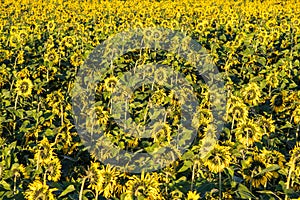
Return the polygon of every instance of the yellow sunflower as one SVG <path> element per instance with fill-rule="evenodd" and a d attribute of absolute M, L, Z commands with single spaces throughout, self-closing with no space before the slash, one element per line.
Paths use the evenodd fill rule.
<path fill-rule="evenodd" d="M 50 189 L 48 185 L 43 185 L 43 183 L 39 180 L 35 180 L 34 182 L 29 184 L 28 188 L 25 192 L 25 198 L 28 200 L 54 200 L 55 198 L 52 192 L 58 190 L 54 188 Z"/>
<path fill-rule="evenodd" d="M 242 168 L 243 176 L 244 177 L 246 181 L 250 182 L 250 184 L 256 188 L 260 187 L 261 186 L 266 186 L 267 182 L 273 177 L 274 177 L 274 173 L 269 171 L 265 172 L 262 171 L 270 166 L 265 162 L 265 158 L 264 155 L 255 153 L 254 152 L 252 156 L 247 158 L 247 159 L 243 164 Z"/>
<path fill-rule="evenodd" d="M 186 200 L 196 200 L 200 199 L 200 195 L 195 191 L 194 192 L 190 191 L 187 193 L 187 197 Z"/>
<path fill-rule="evenodd" d="M 105 79 L 104 88 L 107 89 L 105 90 L 109 92 L 113 92 L 113 91 L 118 81 L 119 80 L 115 77 L 113 76 Z"/>
<path fill-rule="evenodd" d="M 116 192 L 123 192 L 122 190 L 122 186 L 117 183 L 119 175 L 120 177 L 120 173 L 116 168 L 109 166 L 111 165 L 107 165 L 107 166 L 102 168 L 99 172 L 100 178 L 98 183 L 99 185 L 100 193 L 103 193 L 103 195 L 105 198 L 109 198 L 113 196 L 115 193 Z"/>
<path fill-rule="evenodd" d="M 57 52 L 56 53 L 55 49 L 52 49 L 48 51 L 44 56 L 44 61 L 54 64 L 57 64 L 59 61 L 59 56 Z"/>
<path fill-rule="evenodd" d="M 31 80 L 27 78 L 23 78 L 25 79 L 21 79 L 17 80 L 16 85 L 16 91 L 19 96 L 28 97 L 30 96 L 32 92 L 33 84 Z"/>
<path fill-rule="evenodd" d="M 230 147 L 226 146 L 222 146 L 216 143 L 213 149 L 209 154 L 207 158 L 205 158 L 204 165 L 208 167 L 211 172 L 216 173 L 222 172 L 225 168 L 229 166 L 231 161 Z"/>
<path fill-rule="evenodd" d="M 52 20 L 48 22 L 46 26 L 47 26 L 48 31 L 51 32 L 55 29 L 56 25 L 56 23 Z"/>
<path fill-rule="evenodd" d="M 293 112 L 292 114 L 293 120 L 295 124 L 299 124 L 300 122 L 300 106 L 297 106 Z"/>
<path fill-rule="evenodd" d="M 263 116 L 258 119 L 258 124 L 264 129 L 264 133 L 268 135 L 271 133 L 274 133 L 275 131 L 275 123 L 273 119 L 272 121 L 272 117 L 266 118 Z"/>
<path fill-rule="evenodd" d="M 59 181 L 59 180 L 61 176 L 61 166 L 62 168 L 60 161 L 57 157 L 54 157 L 54 158 L 50 160 L 51 161 L 45 163 L 46 172 L 48 176 L 48 180 L 50 181 L 54 181 L 55 182 Z"/>
<path fill-rule="evenodd" d="M 243 103 L 236 103 L 232 104 L 229 108 L 228 113 L 232 115 L 233 119 L 238 121 L 245 120 L 248 118 L 248 107 Z"/>
<path fill-rule="evenodd" d="M 276 113 L 281 112 L 285 109 L 285 105 L 286 101 L 287 93 L 286 91 L 283 91 L 278 94 L 274 95 L 271 100 L 271 105 L 274 110 Z"/>
<path fill-rule="evenodd" d="M 70 62 L 73 66 L 78 67 L 82 65 L 83 64 L 83 60 L 81 56 L 77 53 L 74 53 L 70 58 Z"/>
<path fill-rule="evenodd" d="M 158 200 L 162 199 L 161 193 L 160 192 L 160 188 L 159 177 L 157 173 L 153 173 L 151 174 L 142 172 L 140 176 L 140 177 L 135 175 L 131 176 L 124 186 L 126 186 L 126 190 L 125 195 L 126 193 L 125 199 L 129 200 L 134 199 L 143 199 L 154 200 Z"/>
<path fill-rule="evenodd" d="M 248 84 L 247 87 L 245 87 L 242 93 L 245 102 L 251 105 L 255 105 L 254 106 L 258 105 L 259 101 L 260 101 L 261 93 L 259 86 L 256 83 L 252 82 Z"/>
<path fill-rule="evenodd" d="M 153 139 L 154 137 L 154 142 L 161 144 L 170 144 L 171 140 L 171 128 L 169 124 L 161 122 L 156 122 L 153 126 L 152 131 L 151 129 L 152 135 Z"/>
<path fill-rule="evenodd" d="M 246 146 L 251 146 L 256 142 L 260 141 L 260 138 L 261 140 L 263 134 L 261 128 L 252 120 L 248 120 L 238 123 L 237 128 L 235 132 L 236 140 Z"/>

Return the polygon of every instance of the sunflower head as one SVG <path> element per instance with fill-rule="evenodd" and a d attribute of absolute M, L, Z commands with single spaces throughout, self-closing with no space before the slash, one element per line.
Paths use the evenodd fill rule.
<path fill-rule="evenodd" d="M 190 191 L 187 193 L 187 197 L 186 200 L 196 200 L 200 199 L 200 195 L 195 191 L 194 192 Z"/>
<path fill-rule="evenodd" d="M 40 180 L 35 180 L 34 182 L 29 184 L 28 188 L 25 192 L 25 198 L 28 200 L 53 200 L 55 199 L 53 193 L 56 189 L 55 188 L 51 189 L 50 189 L 48 185 L 44 185 Z"/>
<path fill-rule="evenodd" d="M 267 182 L 272 178 L 273 174 L 273 173 L 268 171 L 264 172 L 262 171 L 268 167 L 267 163 L 266 165 L 265 159 L 263 155 L 259 155 L 256 153 L 255 152 L 252 156 L 247 158 L 242 164 L 242 172 L 245 179 L 245 180 L 249 182 L 252 186 L 257 188 L 261 186 L 266 186 Z"/>
<path fill-rule="evenodd" d="M 32 92 L 33 84 L 31 80 L 27 78 L 23 78 L 25 79 L 21 79 L 17 80 L 16 85 L 16 89 L 17 93 L 19 96 L 28 97 L 30 96 Z"/>
<path fill-rule="evenodd" d="M 62 167 L 59 159 L 55 157 L 54 158 L 50 160 L 51 161 L 45 163 L 46 173 L 47 171 L 48 179 L 49 181 L 53 181 L 55 182 L 59 181 L 59 180 L 61 176 L 61 167 Z"/>
<path fill-rule="evenodd" d="M 273 96 L 271 100 L 271 105 L 274 110 L 276 113 L 281 112 L 285 109 L 286 97 L 287 96 L 286 91 L 282 91 L 282 92 Z"/>
<path fill-rule="evenodd" d="M 116 85 L 118 81 L 118 78 L 117 78 L 113 76 L 112 77 L 106 78 L 104 84 L 104 89 L 105 87 L 106 91 L 110 92 L 113 92 Z"/>
<path fill-rule="evenodd" d="M 249 83 L 248 86 L 244 89 L 242 93 L 244 98 L 245 102 L 251 105 L 257 106 L 256 105 L 259 103 L 261 95 L 261 92 L 258 85 L 256 83 L 252 82 L 253 83 Z"/>
<path fill-rule="evenodd" d="M 226 146 L 222 146 L 217 144 L 216 143 L 212 151 L 210 152 L 208 157 L 206 158 L 205 159 L 204 165 L 208 167 L 211 172 L 216 173 L 222 172 L 225 168 L 229 166 L 230 162 L 231 162 L 230 147 Z"/>
<path fill-rule="evenodd" d="M 236 140 L 246 146 L 251 146 L 256 142 L 260 141 L 261 138 L 263 134 L 260 127 L 252 120 L 245 120 L 247 121 L 242 121 L 242 122 L 238 124 L 235 134 L 236 138 Z"/>
<path fill-rule="evenodd" d="M 243 103 L 235 103 L 231 105 L 229 109 L 229 113 L 232 115 L 233 119 L 240 121 L 243 120 L 247 119 L 248 115 L 248 107 Z"/>

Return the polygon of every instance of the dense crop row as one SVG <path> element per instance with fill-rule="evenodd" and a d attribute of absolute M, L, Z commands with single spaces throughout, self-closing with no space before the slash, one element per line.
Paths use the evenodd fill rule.
<path fill-rule="evenodd" d="M 141 0 L 88 2 L 69 0 L 46 1 L 28 0 L 1 0 L 0 8 L 0 199 L 110 199 L 288 199 L 300 199 L 300 149 L 299 136 L 300 126 L 300 55 L 300 3 L 291 0 L 241 1 L 164 0 L 160 1 Z M 203 46 L 210 55 L 224 80 L 227 98 L 226 113 L 222 117 L 223 129 L 219 131 L 210 126 L 213 116 L 211 109 L 214 105 L 209 101 L 211 93 L 190 63 L 172 53 L 150 49 L 138 49 L 121 56 L 107 65 L 114 68 L 102 76 L 95 91 L 97 118 L 105 136 L 121 148 L 132 152 L 142 149 L 153 152 L 160 145 L 169 147 L 171 139 L 176 136 L 180 114 L 179 102 L 171 91 L 163 87 L 165 75 L 163 69 L 156 79 L 157 84 L 145 85 L 134 91 L 134 98 L 129 101 L 129 111 L 137 124 L 144 125 L 151 119 L 156 119 L 160 113 L 152 113 L 148 105 L 165 107 L 168 111 L 164 120 L 153 124 L 150 139 L 144 140 L 134 137 L 117 126 L 111 114 L 111 95 L 116 84 L 123 74 L 137 66 L 154 63 L 167 65 L 184 75 L 196 92 L 200 103 L 192 122 L 197 128 L 197 137 L 187 151 L 170 165 L 156 171 L 137 174 L 123 172 L 113 165 L 105 165 L 97 159 L 97 149 L 87 148 L 75 127 L 73 108 L 71 92 L 74 85 L 76 74 L 94 48 L 109 37 L 128 29 L 158 27 L 182 32 Z M 216 144 L 211 143 L 213 149 L 206 157 L 200 157 L 204 137 L 212 133 L 220 136 Z"/>

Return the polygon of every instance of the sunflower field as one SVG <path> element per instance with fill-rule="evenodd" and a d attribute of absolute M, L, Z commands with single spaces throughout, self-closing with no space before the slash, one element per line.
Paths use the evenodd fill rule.
<path fill-rule="evenodd" d="M 189 200 L 208 199 L 236 199 L 293 200 L 300 199 L 300 8 L 300 2 L 296 0 L 217 0 L 213 1 L 195 0 L 102 0 L 94 1 L 72 0 L 0 0 L 0 199 L 30 200 L 75 199 L 83 200 L 92 199 L 150 199 L 185 199 Z M 155 152 L 160 145 L 172 149 L 175 145 L 171 142 L 180 128 L 181 110 L 183 95 L 175 99 L 175 93 L 164 86 L 167 74 L 161 67 L 154 74 L 155 84 L 143 84 L 134 91 L 131 99 L 126 101 L 132 121 L 126 120 L 126 128 L 118 126 L 112 113 L 112 94 L 123 74 L 140 66 L 150 66 L 145 76 L 151 75 L 151 64 L 164 64 L 181 73 L 191 86 L 199 102 L 191 121 L 192 126 L 197 128 L 196 136 L 183 154 L 178 156 L 172 163 L 156 170 L 131 173 L 97 158 L 97 154 L 102 153 L 108 160 L 111 155 L 96 148 L 103 138 L 93 136 L 89 147 L 83 142 L 91 138 L 88 134 L 82 137 L 77 128 L 74 110 L 86 110 L 86 105 L 77 105 L 72 96 L 77 74 L 96 47 L 117 34 L 128 30 L 149 28 L 150 32 L 145 32 L 147 39 L 154 40 L 161 35 L 150 29 L 161 28 L 179 32 L 201 45 L 209 55 L 224 83 L 226 103 L 223 107 L 225 111 L 218 120 L 223 123 L 220 130 L 211 125 L 215 117 L 212 112 L 214 105 L 210 100 L 214 94 L 192 64 L 175 53 L 150 48 L 134 49 L 104 65 L 111 69 L 106 72 L 99 71 L 100 77 L 94 90 L 96 121 L 105 137 L 119 148 L 128 152 Z M 143 126 L 150 124 L 149 138 L 143 139 L 132 135 L 133 123 Z M 201 155 L 203 145 L 212 147 L 205 157 Z M 167 113 L 153 112 L 153 107 L 164 107 Z M 172 38 L 174 46 L 185 43 Z M 151 124 L 151 120 L 161 117 L 163 120 Z M 108 45 L 104 52 L 109 54 L 112 50 Z M 212 135 L 218 136 L 216 141 L 208 139 Z M 85 125 L 92 129 L 93 125 Z M 78 96 L 84 97 L 84 92 Z"/>

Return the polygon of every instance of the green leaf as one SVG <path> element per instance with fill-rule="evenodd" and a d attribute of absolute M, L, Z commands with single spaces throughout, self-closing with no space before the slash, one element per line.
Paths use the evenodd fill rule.
<path fill-rule="evenodd" d="M 242 199 L 247 199 L 256 198 L 245 185 L 241 184 L 239 184 L 238 187 L 237 191 L 235 191 L 238 197 Z"/>
<path fill-rule="evenodd" d="M 183 172 L 189 169 L 193 164 L 193 162 L 188 160 L 185 160 L 184 163 L 184 165 L 179 169 L 178 173 Z"/>
<path fill-rule="evenodd" d="M 254 176 L 255 177 L 262 175 L 268 172 L 273 171 L 280 169 L 280 166 L 278 165 L 273 165 L 263 170 L 259 173 Z"/>
<path fill-rule="evenodd" d="M 68 194 L 69 193 L 73 192 L 75 189 L 74 185 L 69 185 L 59 196 L 59 198 L 64 196 Z"/>

